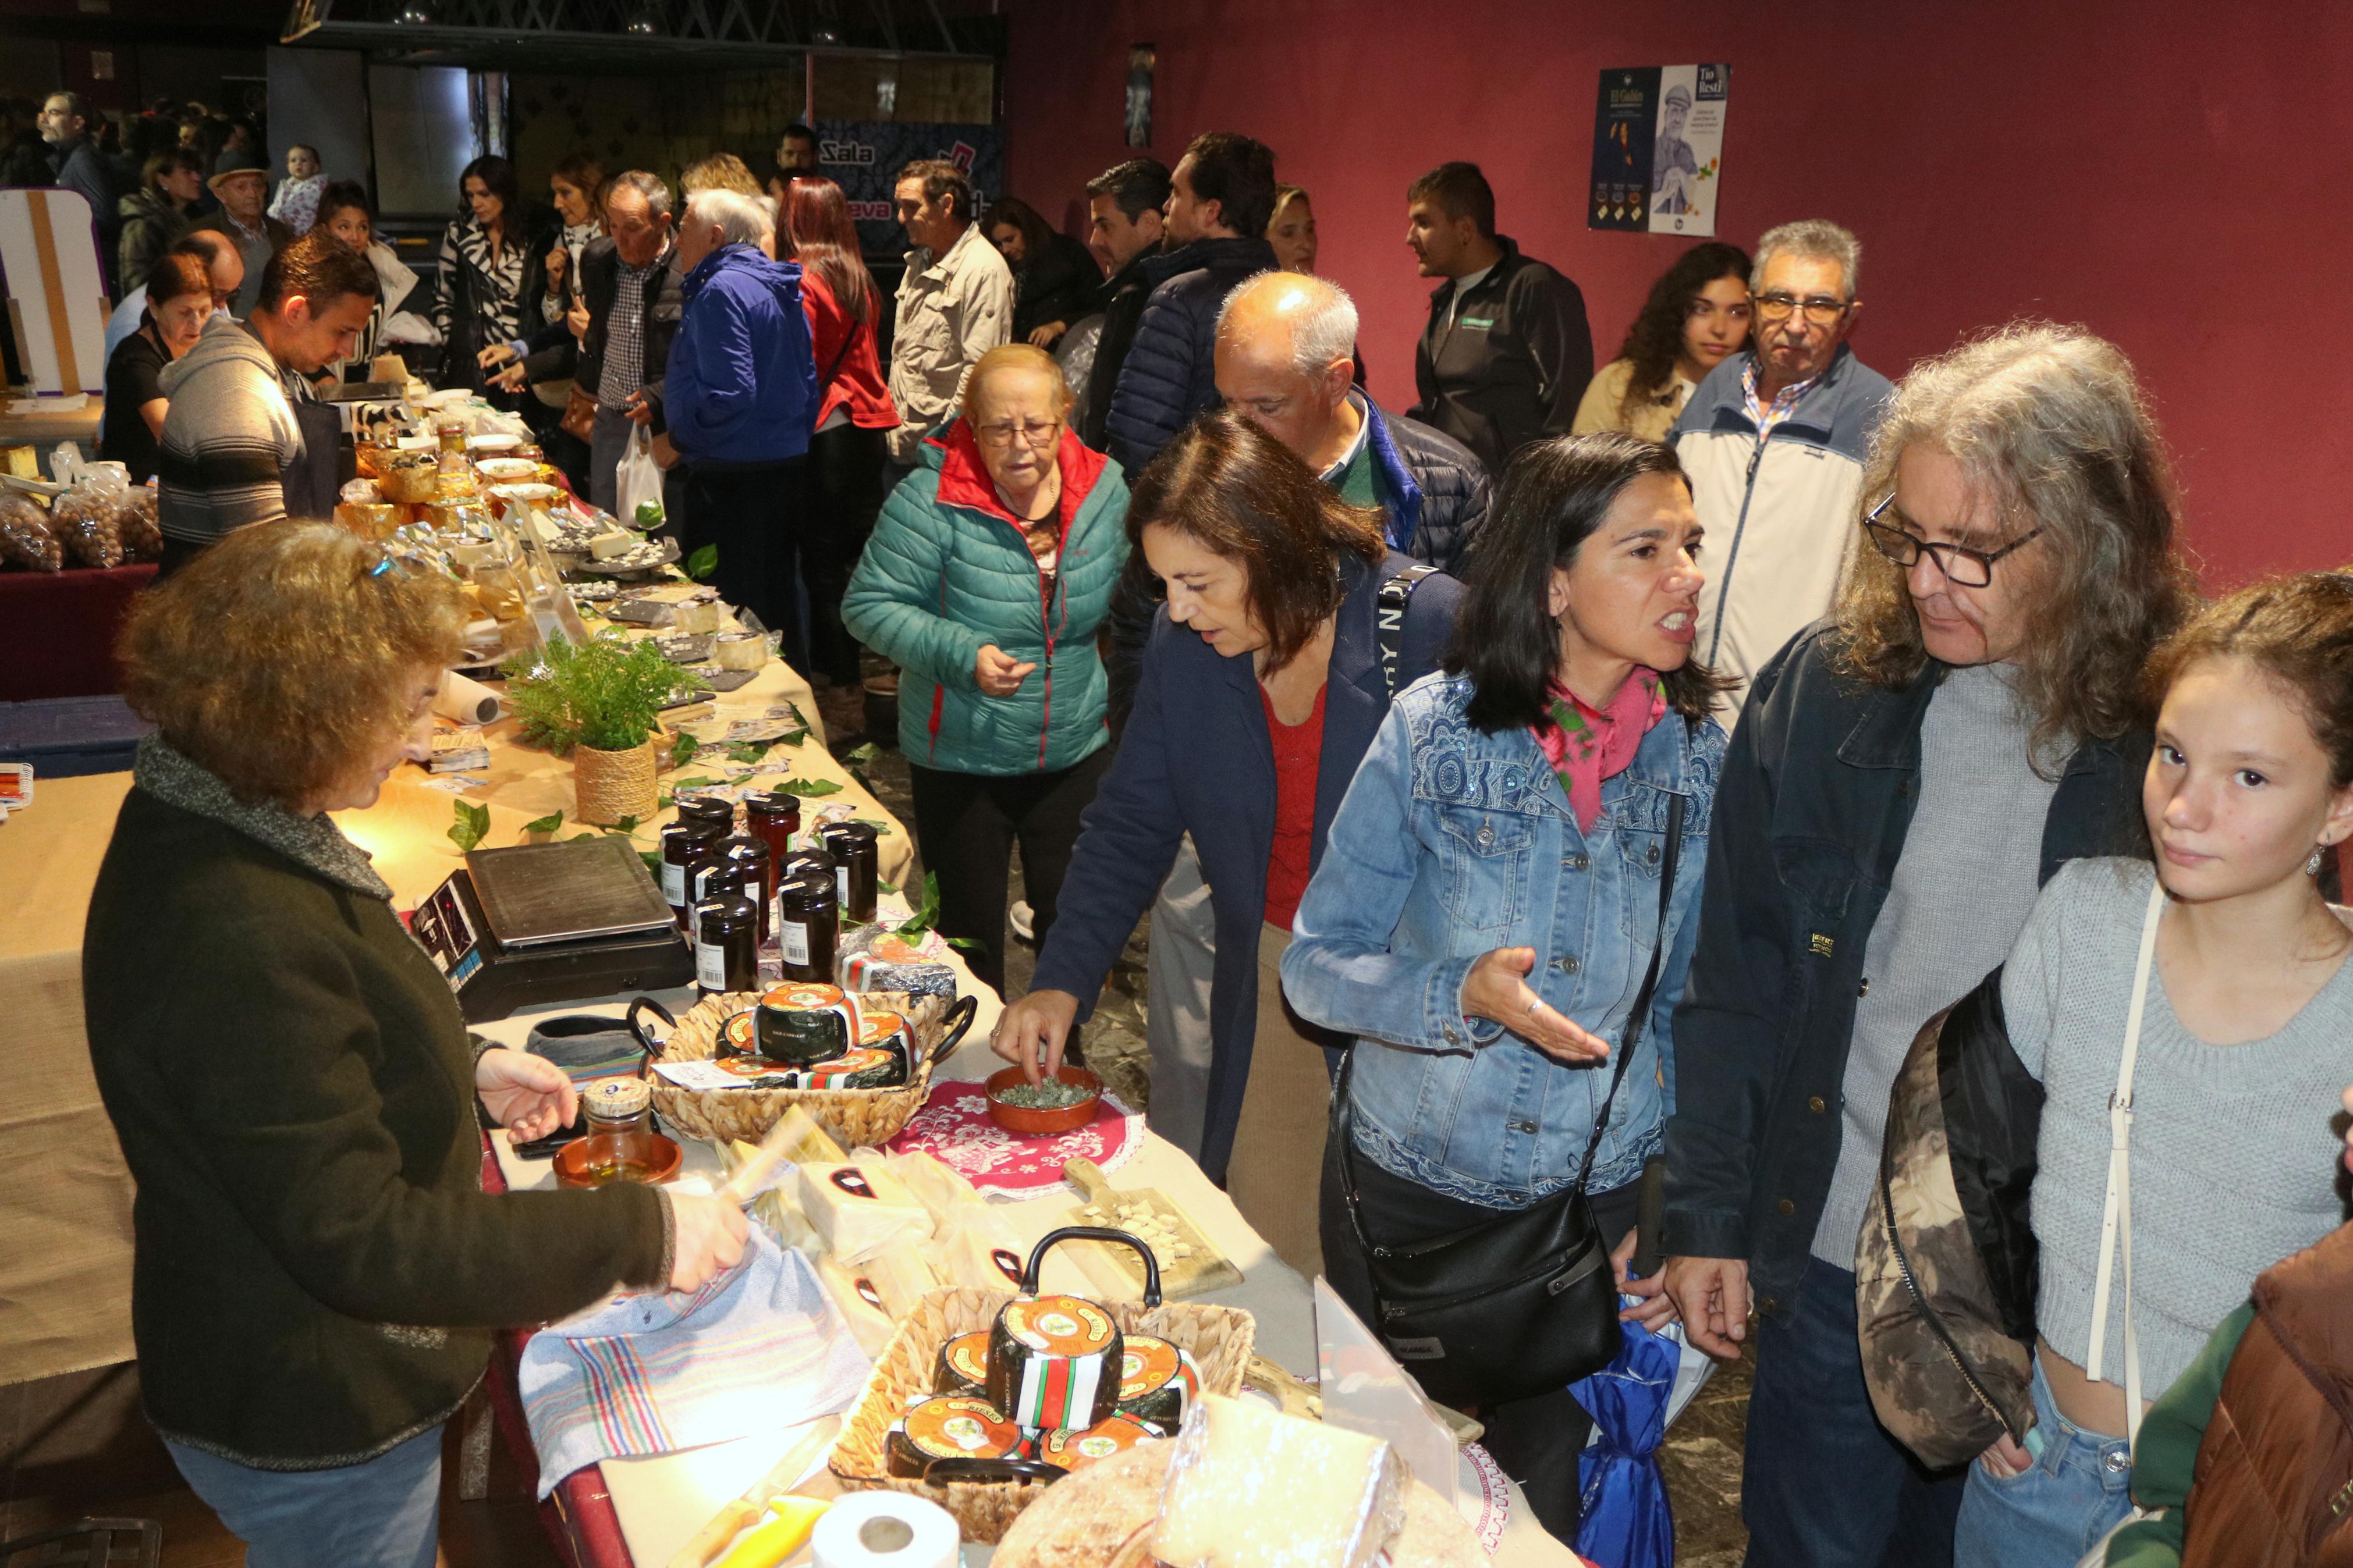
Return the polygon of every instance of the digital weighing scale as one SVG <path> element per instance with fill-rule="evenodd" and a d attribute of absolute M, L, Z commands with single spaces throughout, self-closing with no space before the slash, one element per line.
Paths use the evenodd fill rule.
<path fill-rule="evenodd" d="M 413 913 L 412 931 L 457 994 L 465 1019 L 477 1023 L 507 1017 L 520 1007 L 687 986 L 695 981 L 691 952 L 639 854 L 625 837 L 603 836 L 567 842 L 468 851 L 465 869 L 455 872 Z"/>

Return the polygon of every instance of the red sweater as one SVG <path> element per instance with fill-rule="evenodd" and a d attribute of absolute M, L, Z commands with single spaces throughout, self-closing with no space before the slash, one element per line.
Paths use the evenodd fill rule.
<path fill-rule="evenodd" d="M 853 325 L 819 275 L 805 268 L 802 279 L 803 303 L 810 323 L 816 368 L 822 380 L 816 426 L 822 426 L 838 407 L 848 405 L 852 424 L 861 428 L 888 429 L 902 422 L 885 384 L 879 363 L 876 334 L 871 321 Z M 877 292 L 873 305 L 880 310 L 883 298 Z"/>
<path fill-rule="evenodd" d="M 1318 688 L 1310 716 L 1298 726 L 1285 726 L 1278 718 L 1262 687 L 1261 695 L 1275 765 L 1277 786 L 1276 812 L 1267 874 L 1264 920 L 1286 930 L 1291 929 L 1310 878 L 1315 803 L 1325 708 L 1325 688 Z"/>

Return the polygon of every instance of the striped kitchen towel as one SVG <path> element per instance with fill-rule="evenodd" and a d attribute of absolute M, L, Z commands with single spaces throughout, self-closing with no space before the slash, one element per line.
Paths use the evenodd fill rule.
<path fill-rule="evenodd" d="M 566 1474 L 607 1458 L 667 1453 L 797 1425 L 846 1409 L 854 1400 L 871 1367 L 803 1255 L 782 1247 L 761 1226 L 754 1226 L 744 1263 L 696 1293 L 667 1292 L 616 1297 L 533 1335 L 521 1358 L 519 1387 L 540 1464 L 539 1494 L 543 1499 Z"/>

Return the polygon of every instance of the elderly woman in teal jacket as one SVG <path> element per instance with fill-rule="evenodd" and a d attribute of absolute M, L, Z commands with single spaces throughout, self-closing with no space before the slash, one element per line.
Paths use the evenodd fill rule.
<path fill-rule="evenodd" d="M 911 767 L 916 831 L 925 866 L 938 874 L 942 935 L 965 941 L 974 974 L 1001 992 L 1009 853 L 1018 840 L 1037 941 L 1050 929 L 1083 811 L 1108 765 L 1107 687 L 1095 640 L 1127 553 L 1127 490 L 1116 464 L 1081 443 L 1066 423 L 1072 397 L 1054 360 L 1029 345 L 1006 345 L 983 355 L 966 380 L 960 416 L 924 441 L 922 465 L 892 493 L 843 599 L 842 620 L 852 636 L 901 667 L 900 742 Z"/>

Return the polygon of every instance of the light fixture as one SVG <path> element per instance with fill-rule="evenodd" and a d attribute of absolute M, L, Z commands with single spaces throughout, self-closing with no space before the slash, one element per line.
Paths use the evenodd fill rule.
<path fill-rule="evenodd" d="M 421 0 L 406 0 L 394 17 L 396 25 L 413 26 L 424 26 L 432 25 L 433 17 Z"/>
<path fill-rule="evenodd" d="M 657 0 L 645 0 L 627 23 L 625 29 L 630 35 L 643 37 L 658 36 L 664 31 L 663 18 Z"/>

